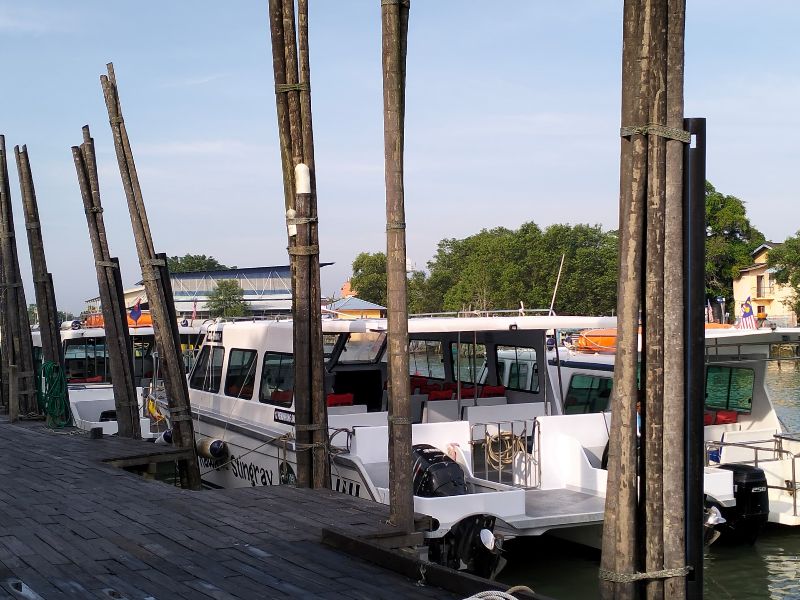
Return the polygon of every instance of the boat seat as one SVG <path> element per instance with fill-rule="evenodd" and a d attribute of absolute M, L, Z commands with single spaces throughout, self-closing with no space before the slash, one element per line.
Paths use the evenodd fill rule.
<path fill-rule="evenodd" d="M 476 406 L 495 406 L 507 404 L 507 398 L 504 396 L 495 396 L 491 397 L 481 397 L 476 400 Z"/>
<path fill-rule="evenodd" d="M 424 402 L 422 423 L 435 423 L 459 421 L 458 406 L 458 401 L 453 399 L 432 401 L 430 399 Z"/>
<path fill-rule="evenodd" d="M 502 385 L 485 385 L 481 391 L 479 396 L 486 398 L 490 397 L 505 396 L 505 387 Z"/>
<path fill-rule="evenodd" d="M 327 399 L 327 406 L 331 407 L 342 406 L 352 406 L 353 404 L 354 395 L 351 393 L 344 393 L 340 394 L 328 394 Z"/>
<path fill-rule="evenodd" d="M 450 400 L 453 396 L 453 392 L 449 390 L 432 390 L 426 393 L 429 401 L 436 400 Z"/>
<path fill-rule="evenodd" d="M 335 415 L 358 414 L 367 412 L 367 406 L 362 404 L 356 404 L 352 405 L 344 405 L 330 406 L 328 409 L 328 415 Z"/>
<path fill-rule="evenodd" d="M 722 435 L 721 442 L 726 443 L 748 444 L 751 448 L 736 446 L 722 446 L 720 453 L 720 463 L 753 463 L 756 455 L 754 447 L 766 449 L 758 451 L 760 461 L 772 457 L 771 451 L 775 446 L 773 438 L 777 432 L 774 428 L 764 430 L 751 430 L 725 431 Z"/>

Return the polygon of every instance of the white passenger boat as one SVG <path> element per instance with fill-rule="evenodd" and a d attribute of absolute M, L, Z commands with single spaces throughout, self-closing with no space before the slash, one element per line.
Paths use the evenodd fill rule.
<path fill-rule="evenodd" d="M 797 502 L 798 476 L 797 460 L 800 455 L 800 435 L 787 429 L 777 415 L 766 381 L 770 363 L 776 369 L 800 369 L 800 329 L 776 328 L 749 329 L 715 328 L 706 330 L 705 359 L 705 412 L 704 435 L 707 472 L 733 472 L 741 511 L 758 493 L 768 497 L 768 518 L 766 512 L 766 502 L 760 502 L 765 517 L 771 522 L 794 526 L 800 525 Z M 596 352 L 592 352 L 590 344 L 579 344 L 584 350 L 560 347 L 558 358 L 553 350 L 548 355 L 548 368 L 555 373 L 560 362 L 563 395 L 557 387 L 554 392 L 564 413 L 587 415 L 608 409 L 614 366 L 613 348 L 598 346 Z M 762 470 L 764 479 L 755 483 L 756 469 Z M 741 523 L 739 528 L 747 538 L 752 533 Z M 736 520 L 736 512 L 723 510 L 723 514 Z M 585 332 L 586 336 L 591 340 L 592 332 Z"/>
<path fill-rule="evenodd" d="M 417 469 L 415 473 L 415 510 L 433 516 L 440 526 L 429 534 L 432 558 L 449 565 L 471 564 L 469 551 L 482 530 L 494 530 L 508 536 L 538 535 L 549 532 L 598 547 L 604 508 L 606 473 L 601 463 L 608 437 L 611 357 L 598 355 L 594 361 L 605 365 L 600 371 L 609 382 L 590 379 L 596 370 L 590 359 L 570 374 L 564 357 L 560 379 L 546 347 L 548 331 L 615 326 L 614 318 L 516 316 L 512 317 L 422 318 L 409 320 L 412 433 Z M 225 487 L 286 483 L 294 480 L 295 468 L 292 326 L 290 320 L 212 324 L 188 381 L 204 479 L 209 485 Z M 325 320 L 326 373 L 332 453 L 332 488 L 338 491 L 388 504 L 388 444 L 385 341 L 386 320 Z M 735 505 L 733 471 L 710 467 L 705 470 L 705 490 L 710 501 L 725 509 Z M 763 383 L 763 361 L 753 363 L 753 414 L 774 413 Z M 451 479 L 436 480 L 440 490 L 431 489 L 435 464 L 449 461 L 458 465 L 463 481 L 447 466 Z"/>
<path fill-rule="evenodd" d="M 63 324 L 60 331 L 65 360 L 65 376 L 73 419 L 75 426 L 86 431 L 100 427 L 105 435 L 117 434 L 118 428 L 109 359 L 105 339 L 105 330 L 101 327 L 84 327 L 79 320 Z M 133 361 L 133 372 L 139 401 L 140 425 L 143 438 L 154 438 L 160 434 L 151 432 L 151 420 L 146 416 L 144 391 L 149 389 L 153 380 L 158 378 L 158 363 L 152 326 L 130 327 Z M 201 340 L 201 328 L 197 326 L 179 326 L 180 339 L 187 371 L 191 368 L 195 348 Z M 41 359 L 41 333 L 33 330 L 32 337 L 37 364 Z"/>

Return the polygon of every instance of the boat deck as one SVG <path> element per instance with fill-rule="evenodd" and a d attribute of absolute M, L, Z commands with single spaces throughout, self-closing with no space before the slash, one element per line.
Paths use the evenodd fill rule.
<path fill-rule="evenodd" d="M 582 492 L 566 489 L 553 489 L 547 490 L 534 489 L 526 491 L 526 499 L 525 503 L 526 513 L 525 517 L 513 521 L 513 526 L 524 529 L 559 527 L 574 525 L 584 525 L 603 522 L 605 506 L 605 498 Z"/>
<path fill-rule="evenodd" d="M 451 594 L 433 586 L 418 586 L 416 581 L 345 554 L 321 543 L 321 529 L 332 526 L 354 533 L 379 527 L 389 514 L 386 506 L 348 497 L 329 490 L 313 491 L 281 486 L 193 492 L 143 478 L 108 464 L 115 457 L 128 465 L 135 461 L 175 460 L 168 447 L 110 437 L 94 440 L 77 430 L 50 431 L 40 423 L 9 424 L 0 420 L 0 599 L 59 600 L 70 598 L 113 598 L 133 600 L 180 598 L 227 600 L 249 598 L 295 597 L 312 598 L 455 598 Z"/>

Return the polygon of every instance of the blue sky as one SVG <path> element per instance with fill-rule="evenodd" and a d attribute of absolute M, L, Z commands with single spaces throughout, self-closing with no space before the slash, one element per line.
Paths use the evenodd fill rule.
<path fill-rule="evenodd" d="M 239 267 L 287 263 L 266 0 L 144 2 L 0 0 L 0 128 L 12 156 L 15 144 L 27 144 L 38 197 L 46 249 L 60 307 L 77 312 L 96 291 L 95 271 L 70 148 L 81 141 L 81 126 L 89 123 L 97 145 L 103 201 L 112 254 L 120 257 L 126 286 L 141 277 L 98 78 L 109 60 L 115 64 L 122 102 L 157 250 L 170 254 L 205 253 Z M 589 0 L 569 2 L 414 0 L 410 14 L 406 135 L 406 194 L 408 254 L 417 267 L 424 267 L 442 238 L 467 236 L 485 227 L 582 222 L 617 227 L 621 28 L 622 2 Z M 800 151 L 793 132 L 800 130 L 797 26 L 800 21 L 800 4 L 788 1 L 693 0 L 687 10 L 686 115 L 708 118 L 708 177 L 719 190 L 745 199 L 752 222 L 770 238 L 780 241 L 800 228 L 796 183 L 790 176 L 800 166 Z M 355 254 L 385 248 L 379 0 L 311 0 L 310 30 L 312 82 L 322 260 L 337 263 L 323 270 L 323 293 L 332 295 L 347 277 Z M 15 165 L 9 164 L 23 278 L 30 284 L 30 270 Z"/>

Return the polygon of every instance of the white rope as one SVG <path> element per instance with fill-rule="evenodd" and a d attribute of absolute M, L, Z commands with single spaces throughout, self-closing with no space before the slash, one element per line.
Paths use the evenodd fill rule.
<path fill-rule="evenodd" d="M 475 594 L 464 599 L 465 600 L 519 600 L 512 594 L 518 592 L 524 592 L 533 596 L 534 593 L 532 589 L 526 586 L 514 586 L 505 591 L 495 590 L 482 591 Z"/>

